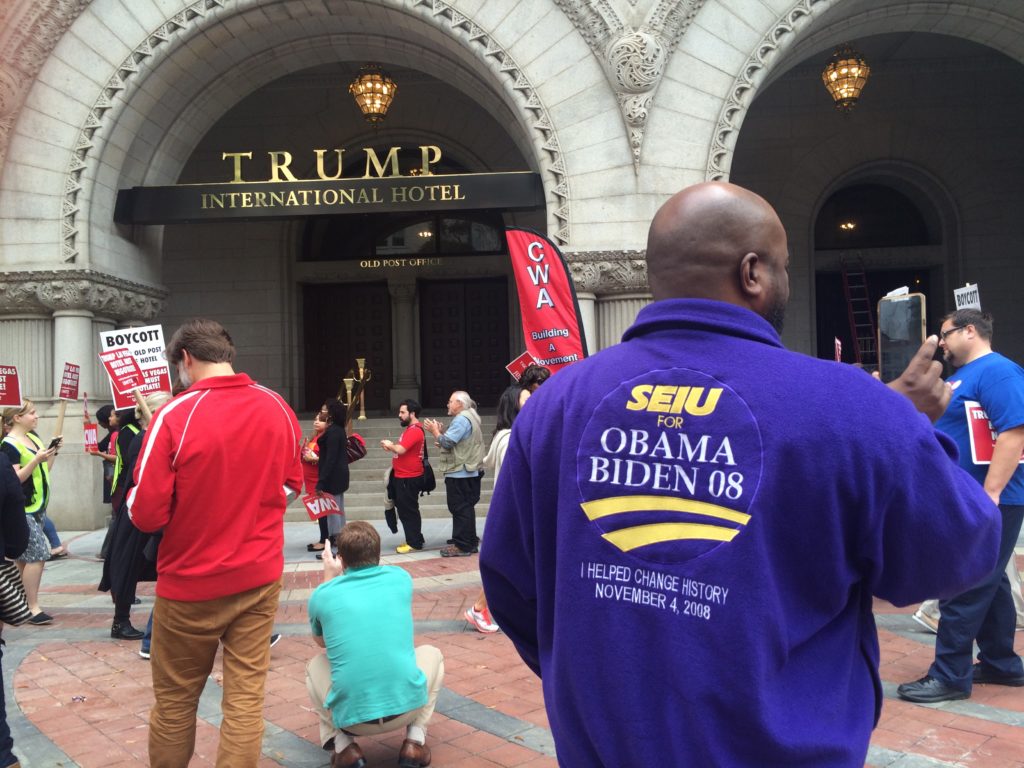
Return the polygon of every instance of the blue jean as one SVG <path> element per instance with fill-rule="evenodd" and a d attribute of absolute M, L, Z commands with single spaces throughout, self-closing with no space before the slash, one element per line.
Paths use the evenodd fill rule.
<path fill-rule="evenodd" d="M 997 674 L 1012 677 L 1024 675 L 1024 665 L 1014 650 L 1016 614 L 1009 583 L 1005 571 L 1009 559 L 1012 555 L 1024 516 L 1024 505 L 999 505 L 1002 516 L 1002 531 L 998 561 L 990 575 L 968 591 L 949 600 L 940 601 L 940 622 L 937 635 L 935 659 L 928 674 L 956 688 L 970 692 L 972 688 L 973 662 L 973 642 L 977 640 L 979 651 L 978 660 Z"/>
<path fill-rule="evenodd" d="M 7 721 L 4 688 L 0 680 L 0 766 L 11 766 L 17 763 L 18 759 L 12 752 L 14 742 Z M 0 641 L 0 660 L 2 660 L 3 644 L 2 638 Z M 2 676 L 2 661 L 0 661 L 0 676 Z"/>
<path fill-rule="evenodd" d="M 141 650 L 144 652 L 150 652 L 152 639 L 153 621 L 153 612 L 151 611 L 146 627 L 144 635 L 141 641 Z"/>
<path fill-rule="evenodd" d="M 51 519 L 47 516 L 44 521 L 43 527 L 43 531 L 52 549 L 59 548 L 62 544 L 55 526 Z"/>

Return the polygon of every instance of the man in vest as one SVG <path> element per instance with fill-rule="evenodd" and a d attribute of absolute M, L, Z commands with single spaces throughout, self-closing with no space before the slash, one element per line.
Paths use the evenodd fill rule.
<path fill-rule="evenodd" d="M 435 436 L 435 445 L 441 449 L 441 467 L 445 480 L 448 507 L 453 519 L 453 531 L 450 545 L 440 550 L 443 557 L 468 556 L 478 551 L 479 539 L 476 533 L 475 506 L 480 500 L 481 480 L 480 469 L 484 454 L 483 437 L 480 418 L 475 408 L 475 404 L 466 391 L 454 391 L 448 402 L 448 414 L 455 418 L 443 432 L 440 423 L 433 419 L 424 419 L 423 426 Z"/>
<path fill-rule="evenodd" d="M 224 646 L 222 720 L 216 766 L 255 766 L 260 760 L 263 729 L 264 687 L 270 660 L 271 634 L 278 605 L 283 567 L 283 517 L 289 497 L 301 490 L 300 429 L 294 413 L 279 395 L 232 370 L 235 348 L 226 330 L 216 321 L 201 319 L 186 322 L 172 337 L 165 354 L 186 389 L 158 411 L 144 439 L 127 505 L 133 523 L 145 533 L 163 529 L 157 565 L 158 576 L 151 661 L 155 702 L 150 715 L 149 756 L 151 768 L 186 768 L 194 751 L 197 707 L 220 644 Z M 225 414 L 236 416 L 226 427 Z"/>

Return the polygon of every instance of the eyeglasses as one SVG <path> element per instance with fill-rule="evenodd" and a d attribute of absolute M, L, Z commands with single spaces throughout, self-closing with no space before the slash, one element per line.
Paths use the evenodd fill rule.
<path fill-rule="evenodd" d="M 940 341 L 945 341 L 949 335 L 961 330 L 963 330 L 968 326 L 959 326 L 943 331 L 941 331 L 939 335 Z"/>

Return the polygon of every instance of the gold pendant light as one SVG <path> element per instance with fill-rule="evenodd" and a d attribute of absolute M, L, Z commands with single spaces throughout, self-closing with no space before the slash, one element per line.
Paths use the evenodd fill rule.
<path fill-rule="evenodd" d="M 856 104 L 870 74 L 870 68 L 860 53 L 847 43 L 841 46 L 833 54 L 822 73 L 823 83 L 833 98 L 836 108 L 844 112 L 849 112 Z"/>
<path fill-rule="evenodd" d="M 349 86 L 349 92 L 354 98 L 359 108 L 368 122 L 377 123 L 383 120 L 397 92 L 397 86 L 388 74 L 382 71 L 377 64 L 367 64 L 360 68 L 360 73 Z"/>

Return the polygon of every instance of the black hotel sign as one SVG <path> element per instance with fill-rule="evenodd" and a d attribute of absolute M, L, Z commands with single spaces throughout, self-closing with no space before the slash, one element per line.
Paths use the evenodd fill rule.
<path fill-rule="evenodd" d="M 421 146 L 422 164 L 416 175 L 400 175 L 397 146 L 381 162 L 373 149 L 366 148 L 366 174 L 359 178 L 342 177 L 343 150 L 337 150 L 333 176 L 328 174 L 325 150 L 315 150 L 317 178 L 300 180 L 290 171 L 291 155 L 286 152 L 270 152 L 269 181 L 244 180 L 243 160 L 251 160 L 252 153 L 224 153 L 223 159 L 232 161 L 233 178 L 232 182 L 123 189 L 118 192 L 114 220 L 119 224 L 164 224 L 365 213 L 434 212 L 465 210 L 502 209 L 508 210 L 544 208 L 545 202 L 540 175 L 528 172 L 441 175 L 432 173 L 430 166 L 440 160 L 440 149 Z"/>

